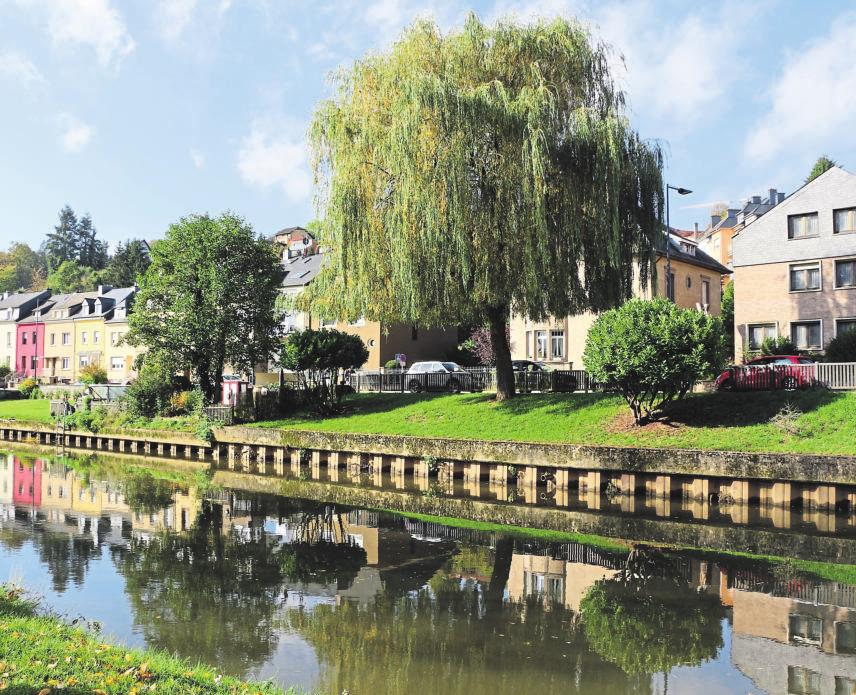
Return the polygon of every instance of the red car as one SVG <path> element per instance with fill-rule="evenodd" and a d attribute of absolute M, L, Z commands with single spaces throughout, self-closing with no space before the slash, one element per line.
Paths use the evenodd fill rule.
<path fill-rule="evenodd" d="M 744 364 L 730 367 L 720 374 L 715 381 L 716 388 L 722 390 L 765 390 L 782 389 L 790 391 L 808 387 L 814 384 L 816 375 L 813 367 L 815 361 L 807 357 L 795 355 L 760 356 Z"/>

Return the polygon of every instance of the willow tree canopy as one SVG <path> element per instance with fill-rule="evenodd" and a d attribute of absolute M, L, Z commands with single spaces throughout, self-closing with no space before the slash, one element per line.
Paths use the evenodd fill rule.
<path fill-rule="evenodd" d="M 579 23 L 563 19 L 520 26 L 506 21 L 487 27 L 471 14 L 462 30 L 443 35 L 432 22 L 416 22 L 388 52 L 369 55 L 335 76 L 335 96 L 318 107 L 311 131 L 323 244 L 329 248 L 328 263 L 304 300 L 334 316 L 445 325 L 472 322 L 504 323 L 511 309 L 535 318 L 608 308 L 631 296 L 635 268 L 645 281 L 653 262 L 655 241 L 661 232 L 661 154 L 658 147 L 642 141 L 626 119 L 623 96 L 610 75 L 607 47 L 594 41 Z"/>

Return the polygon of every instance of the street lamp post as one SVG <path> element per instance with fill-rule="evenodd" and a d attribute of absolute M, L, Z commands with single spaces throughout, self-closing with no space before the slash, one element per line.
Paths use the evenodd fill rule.
<path fill-rule="evenodd" d="M 681 187 L 677 187 L 667 184 L 666 189 L 666 285 L 667 299 L 674 301 L 675 290 L 672 281 L 671 266 L 670 237 L 671 233 L 669 207 L 669 191 L 673 190 L 680 195 L 687 195 L 693 192 L 691 190 Z"/>

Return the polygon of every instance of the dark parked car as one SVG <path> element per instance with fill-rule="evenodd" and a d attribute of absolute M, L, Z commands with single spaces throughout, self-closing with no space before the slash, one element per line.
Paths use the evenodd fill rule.
<path fill-rule="evenodd" d="M 553 370 L 546 364 L 529 360 L 513 360 L 512 363 L 513 370 L 516 372 L 548 372 Z"/>
<path fill-rule="evenodd" d="M 782 389 L 791 391 L 812 386 L 814 382 L 814 374 L 808 367 L 815 364 L 814 360 L 804 356 L 792 355 L 780 355 L 776 356 L 764 356 L 753 359 L 742 365 L 731 366 L 720 374 L 715 381 L 716 388 L 720 390 L 767 390 Z"/>

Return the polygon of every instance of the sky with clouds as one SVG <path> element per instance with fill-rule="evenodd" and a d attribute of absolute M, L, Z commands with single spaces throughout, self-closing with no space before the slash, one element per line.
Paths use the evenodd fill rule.
<path fill-rule="evenodd" d="M 559 15 L 576 16 L 616 49 L 615 70 L 628 94 L 632 119 L 643 136 L 661 141 L 667 151 L 667 180 L 695 192 L 673 203 L 673 224 L 687 228 L 706 222 L 711 203 L 732 202 L 772 187 L 789 192 L 799 186 L 820 152 L 856 172 L 856 3 L 755 0 L 724 2 L 645 0 L 495 0 L 470 4 L 439 0 L 0 0 L 0 248 L 19 240 L 38 246 L 64 204 L 92 215 L 101 236 L 114 243 L 131 237 L 160 238 L 169 224 L 187 213 L 234 210 L 264 234 L 314 218 L 305 132 L 316 103 L 330 93 L 329 73 L 371 50 L 383 50 L 415 17 L 432 16 L 445 31 L 460 25 L 470 9 L 487 21 L 511 15 L 521 20 Z"/>

